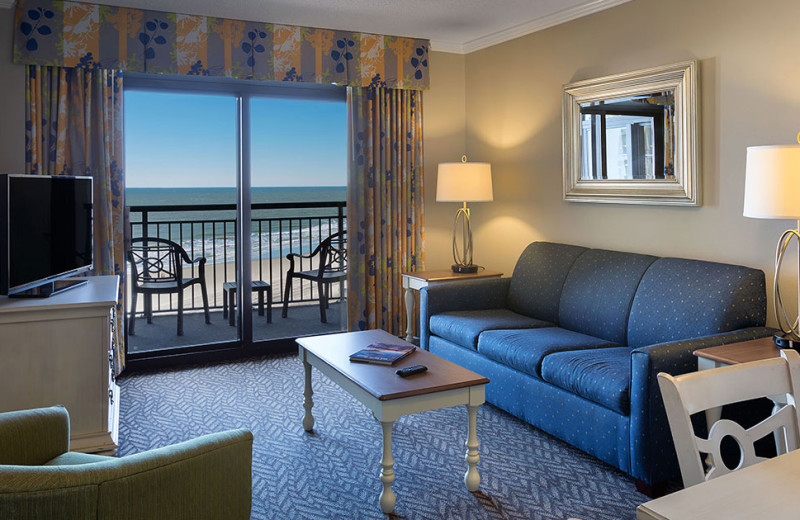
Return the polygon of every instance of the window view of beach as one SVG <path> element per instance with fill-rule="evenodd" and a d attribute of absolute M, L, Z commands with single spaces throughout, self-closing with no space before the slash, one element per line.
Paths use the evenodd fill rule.
<path fill-rule="evenodd" d="M 178 267 L 184 281 L 199 277 L 203 258 L 204 284 L 196 283 L 183 290 L 183 333 L 179 336 L 175 325 L 180 304 L 177 291 L 151 295 L 138 292 L 134 316 L 135 334 L 128 337 L 130 353 L 237 340 L 239 318 L 235 300 L 236 262 L 237 141 L 235 96 L 128 90 L 125 95 L 126 205 L 129 211 L 133 261 L 129 261 L 128 303 L 134 290 L 147 291 L 132 281 L 134 274 L 151 286 L 164 275 L 165 249 L 175 244 L 187 253 Z M 310 255 L 323 240 L 346 228 L 346 108 L 343 102 L 253 98 L 250 104 L 250 128 L 246 128 L 251 145 L 251 265 L 254 341 L 344 329 L 346 317 L 343 304 L 344 282 L 323 284 L 287 276 L 290 266 L 287 254 Z M 295 258 L 295 271 L 318 270 L 318 258 Z M 206 323 L 203 284 L 207 297 L 210 323 Z M 291 291 L 285 292 L 288 279 L 292 278 Z M 281 317 L 287 295 L 286 316 Z M 131 272 L 135 259 L 141 264 Z M 163 240 L 154 245 L 152 237 Z"/>

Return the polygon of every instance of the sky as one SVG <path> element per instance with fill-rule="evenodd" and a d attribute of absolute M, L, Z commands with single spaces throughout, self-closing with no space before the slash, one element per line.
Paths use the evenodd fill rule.
<path fill-rule="evenodd" d="M 125 92 L 125 146 L 127 187 L 236 187 L 236 98 L 229 95 L 219 95 L 153 92 L 129 90 Z M 251 102 L 251 144 L 252 186 L 345 186 L 347 166 L 346 106 L 345 102 L 253 98 Z"/>

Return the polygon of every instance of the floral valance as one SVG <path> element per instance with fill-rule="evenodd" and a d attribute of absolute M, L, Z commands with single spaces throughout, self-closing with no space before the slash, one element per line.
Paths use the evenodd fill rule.
<path fill-rule="evenodd" d="M 428 40 L 190 15 L 58 0 L 18 0 L 15 17 L 13 59 L 14 63 L 87 68 L 111 68 L 135 72 L 219 76 L 247 79 L 303 82 L 357 86 L 380 86 L 399 89 L 426 90 L 429 84 L 428 65 Z"/>

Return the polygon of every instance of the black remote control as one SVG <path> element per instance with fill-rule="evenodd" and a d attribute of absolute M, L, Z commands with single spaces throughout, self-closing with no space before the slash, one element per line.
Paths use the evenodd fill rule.
<path fill-rule="evenodd" d="M 414 365 L 416 366 L 405 367 L 396 371 L 396 374 L 401 377 L 405 377 L 420 373 L 427 371 L 427 367 L 422 365 Z"/>

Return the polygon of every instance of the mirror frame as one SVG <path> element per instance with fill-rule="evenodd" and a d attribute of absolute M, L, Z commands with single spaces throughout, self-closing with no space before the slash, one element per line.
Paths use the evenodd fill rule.
<path fill-rule="evenodd" d="M 679 63 L 571 83 L 563 86 L 563 198 L 568 201 L 610 203 L 675 205 L 696 206 L 700 205 L 698 161 L 698 127 L 697 64 L 696 59 Z M 581 164 L 580 105 L 584 103 L 663 91 L 674 90 L 675 108 L 674 179 L 625 179 L 621 180 L 581 179 Z"/>

